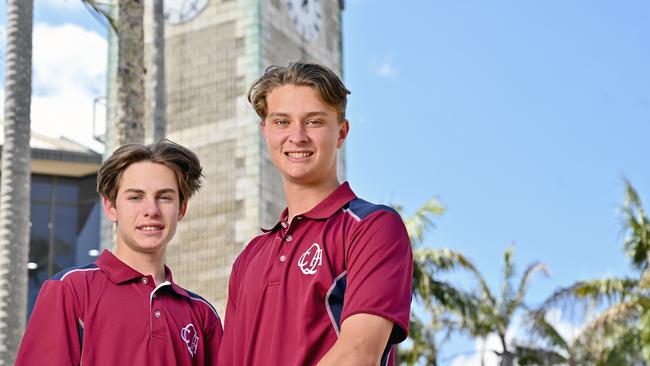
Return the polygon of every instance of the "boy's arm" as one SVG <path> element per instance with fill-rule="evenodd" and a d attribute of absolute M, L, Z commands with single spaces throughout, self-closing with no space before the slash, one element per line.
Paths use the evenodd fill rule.
<path fill-rule="evenodd" d="M 83 336 L 83 323 L 79 316 L 80 312 L 73 291 L 69 285 L 60 280 L 48 280 L 42 286 L 29 320 L 19 348 L 15 365 L 20 366 L 43 365 L 79 365 L 81 360 L 81 340 Z"/>
<path fill-rule="evenodd" d="M 386 348 L 389 336 L 393 327 L 393 323 L 386 319 L 375 315 L 359 313 L 351 316 L 343 322 L 340 335 L 336 343 L 319 362 L 317 366 L 343 366 L 347 365 L 362 366 L 366 365 L 371 366 L 377 366 L 381 357 Z"/>
<path fill-rule="evenodd" d="M 235 347 L 233 334 L 236 330 L 234 328 L 234 324 L 236 308 L 236 297 L 238 285 L 237 282 L 237 274 L 235 269 L 237 264 L 237 260 L 233 265 L 230 277 L 228 291 L 228 297 L 226 309 L 223 336 L 223 340 L 219 349 L 218 365 L 223 366 L 229 366 L 234 364 L 234 347 Z"/>
<path fill-rule="evenodd" d="M 378 365 L 381 358 L 386 362 L 391 346 L 404 340 L 408 332 L 411 296 L 413 261 L 412 252 L 407 232 L 399 215 L 393 211 L 387 209 L 375 212 L 362 219 L 351 233 L 350 243 L 346 253 L 347 269 L 345 300 L 341 317 L 340 335 L 335 344 L 322 359 L 318 366 L 333 365 Z"/>
<path fill-rule="evenodd" d="M 211 322 L 210 330 L 208 334 L 206 334 L 206 345 L 207 349 L 205 361 L 205 365 L 216 366 L 218 363 L 218 359 L 220 347 L 223 336 L 223 330 L 220 318 L 214 314 L 209 314 L 214 318 Z"/>

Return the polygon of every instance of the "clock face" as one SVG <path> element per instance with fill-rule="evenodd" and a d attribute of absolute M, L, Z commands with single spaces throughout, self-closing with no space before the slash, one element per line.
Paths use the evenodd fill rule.
<path fill-rule="evenodd" d="M 322 28 L 322 5 L 320 0 L 286 0 L 286 4 L 290 18 L 296 29 L 303 39 L 309 41 L 315 39 L 319 34 Z"/>
<path fill-rule="evenodd" d="M 166 21 L 171 24 L 177 24 L 189 21 L 197 16 L 208 4 L 209 0 L 164 0 L 164 12 Z"/>

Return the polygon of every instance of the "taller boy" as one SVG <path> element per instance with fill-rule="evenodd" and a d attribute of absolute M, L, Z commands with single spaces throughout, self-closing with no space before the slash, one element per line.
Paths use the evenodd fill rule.
<path fill-rule="evenodd" d="M 276 225 L 251 241 L 234 263 L 231 274 L 223 342 L 219 357 L 219 365 L 280 365 L 284 366 L 313 365 L 387 365 L 392 359 L 392 345 L 404 340 L 408 331 L 411 295 L 412 254 L 408 237 L 400 216 L 389 207 L 372 204 L 356 197 L 347 183 L 340 184 L 337 177 L 337 152 L 349 133 L 349 123 L 345 117 L 348 90 L 331 70 L 317 64 L 293 63 L 287 67 L 271 66 L 252 86 L 248 98 L 261 119 L 260 127 L 273 163 L 283 177 L 283 187 L 288 205 Z"/>

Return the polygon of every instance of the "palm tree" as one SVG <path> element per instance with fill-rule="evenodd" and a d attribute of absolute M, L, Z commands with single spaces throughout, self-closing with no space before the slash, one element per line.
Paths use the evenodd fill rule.
<path fill-rule="evenodd" d="M 25 324 L 27 299 L 27 266 L 29 246 L 30 222 L 30 134 L 32 43 L 33 9 L 33 0 L 7 0 L 7 38 L 5 72 L 4 142 L 2 148 L 2 174 L 0 180 L 0 365 L 13 365 Z M 83 0 L 84 3 L 99 14 L 106 15 L 106 8 L 92 0 Z M 112 18 L 106 17 L 108 21 L 112 24 Z"/>
<path fill-rule="evenodd" d="M 412 344 L 411 348 L 399 348 L 399 360 L 402 364 L 413 365 L 423 362 L 428 365 L 437 365 L 437 360 L 439 344 L 447 340 L 452 331 L 458 328 L 460 323 L 451 314 L 460 314 L 461 319 L 473 310 L 471 296 L 449 283 L 439 279 L 441 273 L 460 268 L 475 272 L 475 268 L 469 260 L 461 254 L 444 248 L 439 249 L 423 246 L 426 232 L 434 227 L 432 217 L 444 214 L 444 207 L 434 198 L 427 202 L 411 216 L 404 221 L 413 248 L 414 264 L 412 290 L 415 302 L 425 310 L 428 319 L 423 319 L 412 311 L 411 316 L 409 338 Z M 439 332 L 446 333 L 441 337 L 436 337 Z M 395 208 L 401 212 L 400 207 Z"/>
<path fill-rule="evenodd" d="M 572 285 L 558 290 L 541 305 L 540 311 L 546 311 L 554 307 L 581 304 L 603 310 L 597 316 L 586 324 L 583 331 L 584 335 L 580 345 L 584 350 L 584 360 L 591 364 L 598 365 L 623 364 L 650 364 L 650 270 L 648 266 L 648 260 L 650 244 L 650 223 L 639 196 L 629 181 L 625 180 L 625 200 L 621 210 L 623 218 L 624 248 L 630 257 L 632 266 L 640 271 L 638 278 L 605 278 L 578 282 Z"/>
<path fill-rule="evenodd" d="M 114 147 L 129 143 L 144 143 L 144 127 L 143 123 L 144 113 L 144 48 L 143 27 L 144 1 L 118 0 L 118 20 L 117 25 L 118 47 L 118 58 L 116 86 L 117 96 L 116 114 L 114 123 L 115 139 Z"/>
<path fill-rule="evenodd" d="M 165 50 L 164 31 L 165 26 L 164 17 L 164 0 L 154 0 L 153 5 L 153 17 L 152 25 L 154 38 L 151 50 L 152 65 L 151 69 L 152 91 L 151 101 L 153 121 L 153 140 L 154 142 L 164 138 L 166 134 L 166 112 L 165 67 L 165 58 L 164 54 Z"/>
<path fill-rule="evenodd" d="M 640 359 L 639 355 L 647 336 L 647 330 L 637 325 L 631 324 L 615 327 L 609 327 L 604 333 L 602 326 L 598 321 L 588 324 L 572 337 L 563 337 L 557 328 L 545 319 L 544 311 L 535 310 L 529 314 L 530 326 L 530 338 L 535 341 L 516 344 L 519 365 L 566 365 L 570 366 L 587 365 L 605 366 L 610 365 L 632 365 L 639 364 Z M 601 342 L 594 343 L 594 338 L 605 336 L 605 341 L 601 337 Z"/>
<path fill-rule="evenodd" d="M 29 146 L 30 134 L 31 77 L 32 54 L 33 0 L 7 0 L 7 36 L 5 74 L 4 142 L 2 146 L 2 172 L 0 180 L 0 365 L 13 365 L 25 324 L 27 299 L 27 266 L 29 242 L 30 166 L 30 150 Z"/>
<path fill-rule="evenodd" d="M 516 288 L 514 282 L 516 273 L 513 258 L 514 247 L 510 246 L 504 252 L 503 282 L 500 294 L 498 298 L 493 294 L 483 276 L 479 272 L 474 273 L 479 277 L 480 288 L 479 293 L 476 297 L 476 305 L 477 311 L 473 318 L 468 319 L 466 328 L 471 335 L 485 339 L 489 334 L 495 334 L 499 337 L 501 344 L 501 350 L 493 350 L 501 359 L 500 366 L 512 366 L 517 356 L 516 350 L 507 343 L 506 335 L 514 318 L 515 314 L 518 310 L 527 308 L 524 300 L 528 287 L 533 275 L 538 272 L 549 274 L 544 264 L 537 262 L 528 265 L 522 275 Z"/>
<path fill-rule="evenodd" d="M 568 339 L 561 335 L 557 328 L 547 321 L 544 312 L 533 311 L 528 314 L 530 331 L 529 335 L 533 342 L 518 342 L 515 346 L 518 357 L 518 363 L 520 366 L 529 365 L 559 365 L 578 366 L 578 359 L 577 350 L 579 343 L 579 338 Z"/>

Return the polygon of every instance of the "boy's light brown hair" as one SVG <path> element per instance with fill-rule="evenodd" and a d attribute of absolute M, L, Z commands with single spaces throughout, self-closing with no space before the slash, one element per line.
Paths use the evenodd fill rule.
<path fill-rule="evenodd" d="M 103 163 L 99 170 L 97 180 L 97 192 L 115 205 L 121 175 L 131 164 L 144 161 L 149 161 L 167 166 L 174 172 L 177 179 L 181 205 L 187 201 L 192 195 L 201 188 L 202 168 L 199 160 L 195 153 L 183 146 L 166 139 L 148 145 L 136 144 L 128 144 L 120 147 Z"/>
<path fill-rule="evenodd" d="M 351 94 L 340 79 L 333 71 L 326 67 L 315 63 L 293 62 L 286 66 L 279 66 L 275 65 L 268 67 L 263 75 L 253 83 L 248 93 L 248 100 L 262 120 L 266 118 L 268 110 L 266 98 L 273 89 L 285 85 L 305 86 L 314 88 L 318 91 L 325 104 L 337 111 L 339 121 L 344 121 L 347 102 L 347 95 Z"/>

